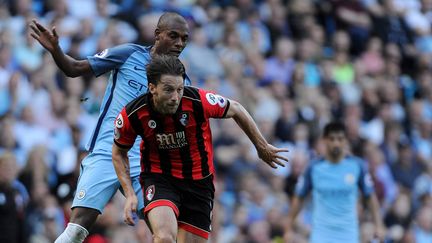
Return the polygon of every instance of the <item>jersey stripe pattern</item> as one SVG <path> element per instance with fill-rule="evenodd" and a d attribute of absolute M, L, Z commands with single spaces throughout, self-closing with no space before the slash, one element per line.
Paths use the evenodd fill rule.
<path fill-rule="evenodd" d="M 141 157 L 141 169 L 143 173 L 159 173 L 172 176 L 177 178 L 197 180 L 202 179 L 214 173 L 212 139 L 209 118 L 223 118 L 228 110 L 230 104 L 227 99 L 219 95 L 200 89 L 193 87 L 185 87 L 183 96 L 178 109 L 176 113 L 172 115 L 161 115 L 153 109 L 151 101 L 151 94 L 142 95 L 131 102 L 121 111 L 116 120 L 115 125 L 115 136 L 114 141 L 119 147 L 130 148 L 133 144 L 137 136 L 141 136 L 142 140 L 140 145 Z"/>

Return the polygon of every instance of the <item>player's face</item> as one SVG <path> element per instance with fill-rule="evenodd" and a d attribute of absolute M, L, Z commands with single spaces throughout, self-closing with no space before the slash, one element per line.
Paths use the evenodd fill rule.
<path fill-rule="evenodd" d="M 157 85 L 149 84 L 149 90 L 153 97 L 153 103 L 156 111 L 162 114 L 166 115 L 175 114 L 177 110 L 183 95 L 184 87 L 184 81 L 182 76 L 162 75 L 161 79 Z"/>
<path fill-rule="evenodd" d="M 325 141 L 327 150 L 327 152 L 331 157 L 336 158 L 337 158 L 343 155 L 346 144 L 346 140 L 345 133 L 341 131 L 339 132 L 333 132 L 329 133 L 327 137 L 325 137 Z"/>
<path fill-rule="evenodd" d="M 186 46 L 189 36 L 189 30 L 186 22 L 180 22 L 174 21 L 168 25 L 165 29 L 160 29 L 156 30 L 156 37 L 155 48 L 157 54 L 162 54 L 173 55 L 178 57 Z"/>

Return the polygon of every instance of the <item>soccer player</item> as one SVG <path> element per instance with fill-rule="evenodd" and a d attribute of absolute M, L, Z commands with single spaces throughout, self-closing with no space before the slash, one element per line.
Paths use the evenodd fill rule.
<path fill-rule="evenodd" d="M 347 143 L 345 126 L 341 123 L 337 122 L 331 122 L 325 126 L 323 133 L 323 137 L 325 145 L 325 157 L 312 162 L 304 173 L 300 178 L 296 186 L 295 197 L 293 197 L 288 219 L 285 235 L 286 242 L 292 242 L 292 228 L 296 217 L 300 210 L 307 195 L 312 191 L 312 203 L 313 207 L 312 226 L 310 238 L 310 243 L 344 243 L 348 242 L 352 243 L 359 242 L 359 228 L 357 211 L 358 195 L 359 189 L 366 198 L 368 205 L 371 209 L 376 231 L 376 236 L 383 241 L 384 235 L 384 227 L 380 215 L 378 202 L 375 194 L 373 191 L 373 183 L 370 175 L 364 167 L 365 162 L 358 158 L 348 155 L 346 151 Z"/>
<path fill-rule="evenodd" d="M 137 136 L 142 137 L 141 148 L 141 181 L 144 192 L 145 207 L 144 212 L 148 218 L 153 234 L 154 242 L 206 242 L 209 236 L 214 195 L 214 172 L 212 140 L 209 118 L 233 118 L 255 146 L 260 158 L 273 168 L 284 165 L 283 161 L 289 161 L 279 153 L 288 151 L 277 148 L 269 144 L 261 134 L 252 118 L 242 105 L 237 102 L 198 88 L 183 85 L 185 72 L 182 64 L 176 57 L 170 56 L 154 57 L 147 67 L 147 79 L 149 83 L 149 93 L 141 96 L 128 104 L 120 113 L 116 119 L 114 141 L 112 150 L 113 162 L 120 182 L 125 192 L 126 198 L 124 209 L 125 223 L 134 224 L 131 214 L 136 208 L 137 197 L 132 187 L 129 171 L 128 151 L 132 147 Z"/>
<path fill-rule="evenodd" d="M 178 56 L 185 47 L 189 36 L 188 24 L 183 17 L 175 13 L 168 12 L 163 14 L 159 19 L 155 33 L 155 42 L 153 46 L 141 46 L 133 44 L 126 44 L 107 49 L 84 60 L 77 60 L 63 53 L 58 43 L 58 36 L 54 26 L 51 32 L 35 20 L 30 26 L 32 30 L 31 36 L 37 40 L 42 46 L 50 52 L 58 67 L 68 76 L 73 77 L 92 73 L 97 76 L 110 71 L 111 73 L 101 108 L 97 125 L 87 147 L 89 154 L 81 163 L 81 171 L 72 207 L 72 212 L 70 222 L 63 233 L 57 238 L 56 243 L 73 242 L 82 242 L 88 234 L 88 229 L 92 226 L 99 214 L 103 212 L 104 207 L 120 187 L 111 160 L 113 125 L 116 116 L 126 104 L 143 93 L 147 92 L 148 86 L 145 66 L 155 54 L 165 54 Z M 131 164 L 131 174 L 134 191 L 138 194 L 142 195 L 139 179 L 140 166 L 139 157 L 139 139 L 129 153 Z M 144 206 L 141 196 L 137 206 L 139 213 Z M 187 85 L 191 80 L 187 79 Z"/>

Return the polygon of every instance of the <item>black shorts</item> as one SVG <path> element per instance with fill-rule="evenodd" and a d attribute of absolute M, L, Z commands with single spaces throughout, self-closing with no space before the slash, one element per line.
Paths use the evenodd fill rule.
<path fill-rule="evenodd" d="M 168 206 L 172 208 L 176 215 L 178 222 L 178 227 L 194 234 L 207 239 L 211 230 L 211 223 L 214 195 L 215 189 L 213 181 L 213 175 L 208 176 L 200 180 L 180 179 L 161 174 L 151 173 L 141 174 L 141 183 L 144 193 L 144 215 L 154 208 L 160 206 Z"/>

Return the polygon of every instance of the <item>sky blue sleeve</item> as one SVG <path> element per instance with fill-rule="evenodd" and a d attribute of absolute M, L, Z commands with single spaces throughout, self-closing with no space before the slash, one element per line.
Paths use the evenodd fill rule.
<path fill-rule="evenodd" d="M 303 174 L 298 180 L 295 189 L 295 195 L 301 198 L 303 198 L 307 196 L 308 194 L 312 189 L 312 163 L 306 170 Z"/>
<path fill-rule="evenodd" d="M 120 66 L 124 64 L 131 54 L 137 50 L 132 45 L 128 44 L 124 44 L 115 47 L 106 49 L 97 54 L 93 56 L 88 56 L 87 58 L 93 71 L 95 76 L 99 76 L 105 73 L 120 67 Z"/>
<path fill-rule="evenodd" d="M 373 192 L 374 190 L 374 186 L 372 178 L 370 174 L 366 165 L 366 162 L 360 160 L 359 159 L 358 164 L 360 168 L 360 172 L 358 180 L 358 185 L 362 193 L 365 197 L 369 197 Z"/>
<path fill-rule="evenodd" d="M 184 83 L 186 86 L 191 86 L 192 84 L 192 82 L 188 75 L 186 74 L 185 80 Z"/>

